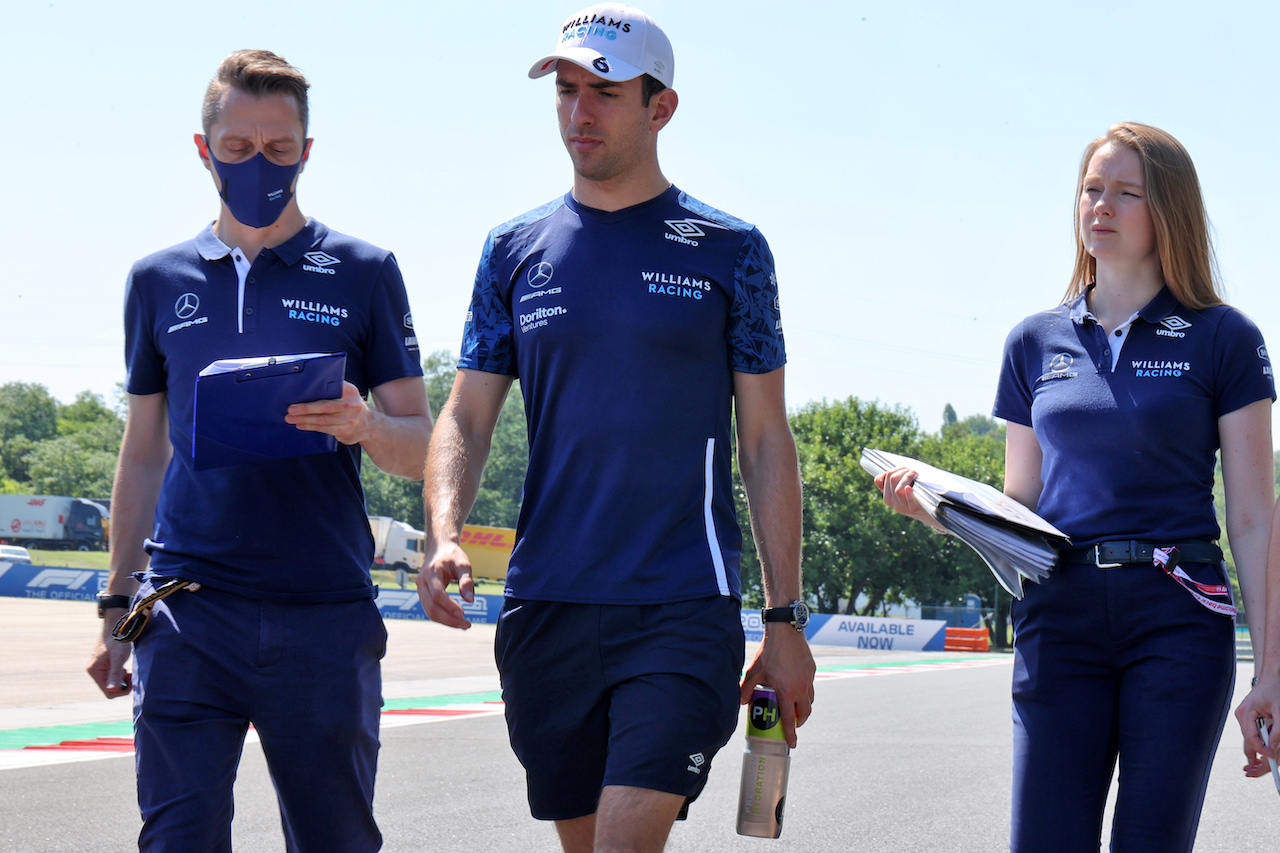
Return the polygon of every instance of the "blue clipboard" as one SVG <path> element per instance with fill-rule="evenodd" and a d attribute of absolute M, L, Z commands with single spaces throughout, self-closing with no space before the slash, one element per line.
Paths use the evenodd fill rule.
<path fill-rule="evenodd" d="M 193 468 L 197 471 L 335 451 L 338 445 L 335 436 L 301 430 L 283 420 L 291 404 L 341 398 L 343 391 L 346 353 L 311 353 L 215 361 L 202 370 L 196 381 L 192 441 Z"/>

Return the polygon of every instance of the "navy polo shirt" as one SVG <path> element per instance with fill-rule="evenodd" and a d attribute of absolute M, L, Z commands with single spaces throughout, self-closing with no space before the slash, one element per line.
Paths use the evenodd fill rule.
<path fill-rule="evenodd" d="M 207 228 L 195 238 L 136 262 L 129 276 L 125 308 L 127 392 L 134 395 L 166 393 L 173 458 L 166 472 L 148 548 L 154 573 L 185 577 L 226 591 L 263 598 L 311 601 L 365 598 L 373 594 L 369 573 L 374 551 L 359 478 L 361 448 L 339 444 L 336 452 L 195 472 L 191 459 L 194 388 L 198 371 L 217 359 L 313 352 L 347 352 L 346 379 L 365 393 L 382 383 L 422 373 L 404 285 L 393 254 L 310 221 L 297 235 L 278 247 L 263 250 L 250 266 Z"/>
<path fill-rule="evenodd" d="M 1136 538 L 1163 541 L 1220 537 L 1212 496 L 1219 418 L 1256 401 L 1275 398 L 1273 375 L 1259 329 L 1239 311 L 1223 304 L 1197 311 L 1181 304 L 1166 287 L 1138 313 L 1127 333 L 1111 342 L 1087 310 L 1084 294 L 1066 305 L 1028 317 L 1007 338 L 994 416 L 1033 428 L 1043 453 L 1043 488 L 1036 511 L 1083 547 L 1107 540 Z M 1123 344 L 1113 369 L 1114 345 Z"/>
<path fill-rule="evenodd" d="M 671 188 L 643 204 L 610 213 L 582 206 L 570 194 L 495 229 L 486 241 L 465 328 L 459 367 L 519 377 L 527 410 L 530 456 L 517 537 L 507 577 L 507 595 L 524 599 L 596 603 L 659 603 L 719 595 L 740 597 L 739 565 L 741 538 L 733 502 L 730 455 L 733 372 L 765 373 L 783 366 L 785 359 L 773 259 L 763 236 L 753 227 Z"/>

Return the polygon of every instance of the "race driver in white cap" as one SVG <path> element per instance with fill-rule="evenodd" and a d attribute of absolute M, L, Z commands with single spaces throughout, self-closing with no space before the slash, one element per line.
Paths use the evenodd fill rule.
<path fill-rule="evenodd" d="M 811 711 L 814 665 L 805 637 L 800 565 L 800 481 L 782 393 L 785 353 L 772 254 L 758 229 L 686 195 L 664 177 L 657 160 L 657 136 L 677 110 L 671 42 L 655 22 L 637 8 L 603 3 L 571 16 L 558 34 L 556 49 L 533 65 L 529 76 L 555 75 L 560 130 L 575 170 L 570 193 L 492 230 L 485 244 L 468 313 L 454 391 L 436 426 L 425 476 L 427 559 L 418 584 L 425 611 L 438 622 L 465 629 L 465 613 L 444 591 L 456 581 L 465 599 L 474 594 L 468 559 L 457 543 L 461 527 L 475 499 L 494 424 L 514 378 L 519 378 L 528 418 L 530 460 L 496 645 L 511 743 L 527 772 L 530 809 L 538 819 L 554 820 L 565 851 L 661 851 L 675 820 L 703 789 L 713 758 L 735 730 L 740 699 L 760 683 L 776 689 L 788 742 Z M 741 543 L 731 481 L 730 430 L 736 429 L 738 459 L 760 560 L 766 601 L 764 642 L 740 683 L 744 655 L 739 570 Z"/>

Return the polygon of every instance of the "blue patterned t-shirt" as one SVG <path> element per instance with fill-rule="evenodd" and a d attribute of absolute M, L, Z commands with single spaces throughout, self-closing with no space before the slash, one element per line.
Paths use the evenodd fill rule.
<path fill-rule="evenodd" d="M 731 485 L 730 436 L 734 372 L 761 374 L 783 367 L 785 356 L 772 254 L 756 228 L 699 202 L 672 187 L 658 197 L 626 209 L 607 213 L 582 206 L 570 194 L 494 229 L 486 241 L 465 326 L 459 367 L 518 377 L 525 400 L 531 451 L 517 538 L 507 577 L 507 596 L 524 599 L 598 603 L 659 603 L 719 595 L 741 597 L 738 571 L 741 543 Z"/>

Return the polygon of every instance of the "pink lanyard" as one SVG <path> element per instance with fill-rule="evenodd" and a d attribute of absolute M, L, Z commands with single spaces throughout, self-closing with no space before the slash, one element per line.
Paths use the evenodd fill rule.
<path fill-rule="evenodd" d="M 1177 547 L 1168 548 L 1155 548 L 1153 552 L 1153 563 L 1181 585 L 1204 607 L 1214 612 L 1235 619 L 1238 610 L 1231 602 L 1230 586 L 1219 584 L 1204 584 L 1194 580 L 1178 567 L 1179 557 Z"/>

